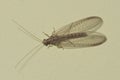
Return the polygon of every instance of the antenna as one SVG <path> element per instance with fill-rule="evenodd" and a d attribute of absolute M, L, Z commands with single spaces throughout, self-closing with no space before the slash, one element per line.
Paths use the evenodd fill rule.
<path fill-rule="evenodd" d="M 19 26 L 18 28 L 27 35 L 35 40 L 39 42 L 42 42 L 42 40 L 37 37 L 26 29 L 16 21 L 13 19 L 11 20 Z"/>

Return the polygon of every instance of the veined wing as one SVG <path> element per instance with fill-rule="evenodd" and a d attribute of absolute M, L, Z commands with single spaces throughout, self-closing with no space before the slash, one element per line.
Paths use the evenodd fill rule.
<path fill-rule="evenodd" d="M 88 35 L 88 36 L 80 38 L 72 39 L 61 42 L 59 45 L 56 46 L 59 48 L 63 48 L 67 49 L 68 48 L 80 48 L 85 47 L 96 46 L 101 44 L 105 42 L 106 41 L 106 37 L 102 34 L 97 32 L 89 34 Z"/>
<path fill-rule="evenodd" d="M 53 33 L 53 35 L 64 35 L 72 33 L 83 32 L 89 32 L 87 31 L 92 32 L 96 31 L 101 25 L 102 25 L 103 21 L 100 17 L 94 16 L 90 17 L 89 17 L 76 21 L 64 26 Z"/>

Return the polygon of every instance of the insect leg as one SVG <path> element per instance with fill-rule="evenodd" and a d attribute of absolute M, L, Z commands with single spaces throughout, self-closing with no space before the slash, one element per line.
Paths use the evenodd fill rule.
<path fill-rule="evenodd" d="M 70 28 L 69 31 L 69 33 L 73 25 L 73 23 L 70 24 L 72 25 L 68 28 Z"/>
<path fill-rule="evenodd" d="M 47 33 L 43 32 L 45 36 L 46 35 L 48 37 L 50 37 Z"/>
<path fill-rule="evenodd" d="M 69 28 L 66 32 L 70 33 L 71 28 L 72 30 L 73 24 L 72 22 Z"/>
<path fill-rule="evenodd" d="M 55 28 L 53 26 L 53 30 L 52 34 L 56 33 L 55 32 Z"/>
<path fill-rule="evenodd" d="M 72 44 L 75 48 L 75 46 L 72 42 L 68 40 L 69 43 Z"/>
<path fill-rule="evenodd" d="M 52 47 L 54 45 L 48 45 L 48 48 Z"/>
<path fill-rule="evenodd" d="M 59 45 L 55 45 L 59 48 L 62 48 L 64 50 L 63 46 L 61 44 L 57 44 Z"/>

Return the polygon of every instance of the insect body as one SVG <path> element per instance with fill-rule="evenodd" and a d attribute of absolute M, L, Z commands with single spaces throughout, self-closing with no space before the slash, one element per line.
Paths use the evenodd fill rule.
<path fill-rule="evenodd" d="M 51 36 L 47 39 L 45 39 L 43 40 L 43 44 L 47 46 L 51 44 L 57 46 L 62 42 L 64 41 L 68 41 L 70 39 L 74 39 L 81 38 L 87 36 L 87 34 L 85 33 L 72 33 L 74 34 L 69 34 L 60 36 L 54 35 L 56 36 Z M 71 44 L 73 43 L 71 42 L 70 42 Z M 62 46 L 61 45 L 61 47 L 62 47 Z"/>
<path fill-rule="evenodd" d="M 59 48 L 74 48 L 85 47 L 94 46 L 104 43 L 106 41 L 106 37 L 102 34 L 95 31 L 102 25 L 103 21 L 100 17 L 94 16 L 92 17 L 84 18 L 84 19 L 73 22 L 67 25 L 66 25 L 60 29 L 57 30 L 59 31 L 54 31 L 52 35 L 52 37 L 51 35 L 48 39 L 44 39 L 43 42 L 43 44 L 47 46 L 48 45 L 54 45 L 58 47 Z"/>
<path fill-rule="evenodd" d="M 45 33 L 45 35 L 46 35 L 50 38 L 46 39 L 45 39 L 42 41 L 37 37 L 28 31 L 19 24 L 14 20 L 13 21 L 17 24 L 18 24 L 20 29 L 26 34 L 34 39 L 39 42 L 42 42 L 45 46 L 54 45 L 58 47 L 59 48 L 67 49 L 70 48 L 78 48 L 87 47 L 99 45 L 105 42 L 107 39 L 104 35 L 98 32 L 95 31 L 99 28 L 100 28 L 103 22 L 103 21 L 100 17 L 94 16 L 90 17 L 89 17 L 76 21 L 64 26 L 61 28 L 53 32 L 51 36 L 50 36 Z M 39 45 L 36 47 L 34 48 L 38 48 L 36 51 L 36 52 L 32 53 L 33 50 L 31 51 L 27 54 L 20 60 L 16 66 L 16 67 L 20 65 L 21 62 L 22 64 L 22 62 L 28 55 L 32 54 L 31 56 L 32 58 L 33 54 L 34 54 L 38 51 L 39 51 L 40 48 L 37 47 L 39 47 Z"/>

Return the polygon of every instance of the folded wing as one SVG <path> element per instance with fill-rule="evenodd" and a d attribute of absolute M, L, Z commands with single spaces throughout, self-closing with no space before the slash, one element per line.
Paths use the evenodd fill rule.
<path fill-rule="evenodd" d="M 67 49 L 65 48 L 78 48 L 87 47 L 96 46 L 101 44 L 105 42 L 106 40 L 106 38 L 103 34 L 95 32 L 96 33 L 89 34 L 88 36 L 80 38 L 72 39 L 67 40 L 62 42 L 56 47 L 61 48 Z"/>
<path fill-rule="evenodd" d="M 92 32 L 96 31 L 101 25 L 102 25 L 103 21 L 100 17 L 94 16 L 86 18 L 76 21 L 64 26 L 53 33 L 53 35 L 64 35 L 72 33 L 83 32 L 89 32 L 87 31 Z"/>

